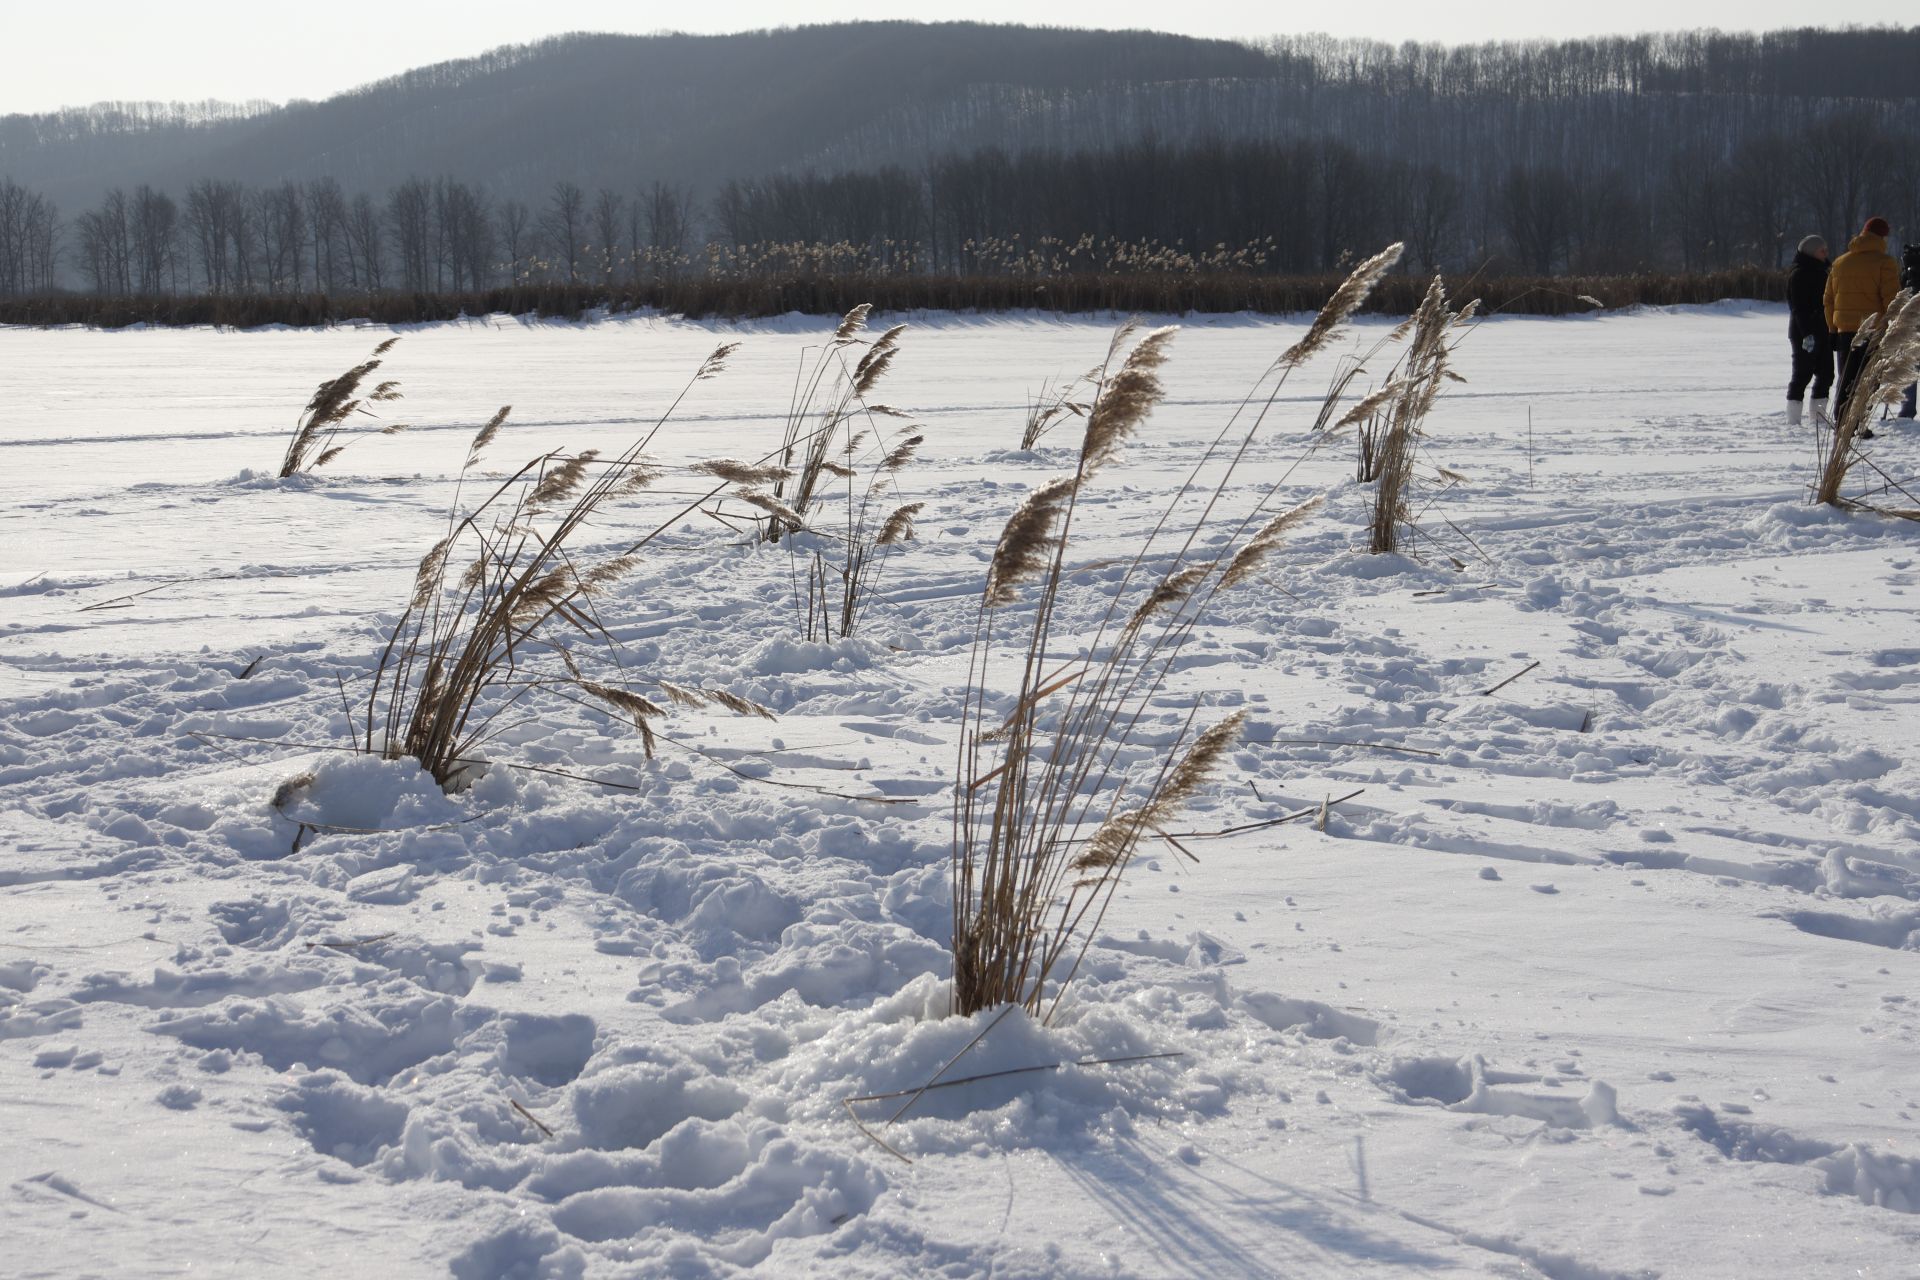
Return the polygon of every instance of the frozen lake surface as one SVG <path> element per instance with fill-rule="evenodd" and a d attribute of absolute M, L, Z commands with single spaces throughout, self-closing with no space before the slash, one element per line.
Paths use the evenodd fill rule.
<path fill-rule="evenodd" d="M 1159 708 L 1173 722 L 1197 699 L 1250 712 L 1245 742 L 1188 816 L 1196 832 L 1250 824 L 1358 791 L 1317 830 L 1308 822 L 1142 850 L 1057 1026 L 1004 1022 L 961 1062 L 972 1073 L 1177 1050 L 1181 1057 L 1013 1076 L 937 1093 L 884 1132 L 909 1165 L 862 1136 L 841 1099 L 922 1084 L 985 1023 L 946 1019 L 948 788 L 985 558 L 1024 492 L 1070 465 L 1072 424 L 1017 452 L 1027 395 L 1099 361 L 1112 325 L 1096 319 L 915 317 L 883 391 L 927 436 L 903 486 L 924 507 L 917 541 L 887 564 L 865 634 L 824 646 L 797 640 L 789 556 L 688 516 L 601 608 L 634 664 L 669 679 L 735 688 L 778 711 L 777 722 L 676 712 L 660 759 L 600 713 L 528 724 L 498 744 L 500 758 L 622 780 L 632 791 L 501 768 L 450 798 L 409 766 L 344 755 L 350 702 L 443 522 L 469 436 L 502 403 L 515 408 L 487 460 L 508 467 L 549 449 L 618 451 L 647 428 L 718 341 L 741 342 L 725 375 L 699 385 L 653 446 L 667 466 L 774 450 L 796 369 L 829 322 L 482 321 L 407 329 L 387 361 L 410 432 L 362 441 L 314 478 L 270 479 L 306 395 L 394 331 L 0 331 L 0 1173 L 7 1275 L 763 1276 L 1545 1276 L 1551 1280 L 1913 1274 L 1920 1236 L 1920 525 L 1808 508 L 1813 437 L 1784 421 L 1784 310 L 1733 307 L 1484 324 L 1430 422 L 1429 457 L 1468 478 L 1426 509 L 1417 558 L 1369 558 L 1350 438 L 1309 453 L 1311 417 L 1335 360 L 1310 366 L 1253 447 L 1233 495 L 1286 473 L 1288 498 L 1329 497 L 1257 584 L 1213 609 Z M 1089 636 L 1123 559 L 1251 385 L 1303 323 L 1199 317 L 1175 339 L 1165 403 L 1083 503 L 1063 627 Z M 595 525 L 586 544 L 618 549 L 690 498 L 676 473 Z M 333 831 L 304 836 L 269 804 L 281 782 L 305 770 Z M 1873 458 L 1897 479 L 1920 473 L 1920 431 L 1886 430 Z M 774 783 L 905 800 L 874 805 Z"/>

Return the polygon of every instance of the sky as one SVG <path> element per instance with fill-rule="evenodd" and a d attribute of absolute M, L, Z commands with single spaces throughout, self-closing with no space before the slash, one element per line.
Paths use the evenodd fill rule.
<path fill-rule="evenodd" d="M 261 4 L 260 0 L 92 0 L 88 4 L 0 0 L 0 114 L 43 111 L 107 100 L 314 100 L 406 69 L 569 31 L 730 31 L 886 16 L 1016 22 L 1079 27 L 1144 27 L 1227 39 L 1315 31 L 1391 40 L 1472 41 L 1710 27 L 1753 30 L 1795 26 L 1913 22 L 1912 0 L 1834 0 L 1814 6 L 1783 0 L 1613 0 L 1606 4 L 1513 3 L 1509 0 L 1370 0 L 1366 4 L 1309 5 L 1233 0 L 1101 0 L 921 0 L 908 16 L 864 0 L 706 0 L 686 6 L 615 0 L 330 0 L 314 5 Z"/>

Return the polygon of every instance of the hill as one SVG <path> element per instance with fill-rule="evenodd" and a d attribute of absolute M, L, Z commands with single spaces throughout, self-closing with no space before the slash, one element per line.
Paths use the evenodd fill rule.
<path fill-rule="evenodd" d="M 537 193 L 559 178 L 591 184 L 659 179 L 698 188 L 836 155 L 859 159 L 879 148 L 860 141 L 876 120 L 892 120 L 894 136 L 928 126 L 958 128 L 984 87 L 1054 100 L 1155 83 L 1229 81 L 1270 76 L 1278 64 L 1273 55 L 1230 42 L 1135 31 L 1090 31 L 948 23 L 883 22 L 784 29 L 722 36 L 575 34 L 418 69 L 320 101 L 271 106 L 108 104 L 51 114 L 0 118 L 0 172 L 69 208 L 90 204 L 108 187 L 143 183 L 174 191 L 203 176 L 251 183 L 333 176 L 350 189 L 382 190 L 415 173 L 449 173 L 504 193 Z"/>

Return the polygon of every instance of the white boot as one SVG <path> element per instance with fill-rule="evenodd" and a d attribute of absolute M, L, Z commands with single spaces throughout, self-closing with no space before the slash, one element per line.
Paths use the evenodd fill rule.
<path fill-rule="evenodd" d="M 1812 418 L 1815 425 L 1830 428 L 1833 424 L 1833 420 L 1828 410 L 1827 400 L 1815 398 L 1812 402 Z"/>
<path fill-rule="evenodd" d="M 1787 401 L 1788 425 L 1796 427 L 1801 425 L 1803 416 L 1803 402 L 1796 400 Z"/>

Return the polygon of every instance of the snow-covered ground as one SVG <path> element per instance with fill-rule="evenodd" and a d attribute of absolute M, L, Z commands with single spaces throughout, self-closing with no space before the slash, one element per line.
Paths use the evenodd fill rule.
<path fill-rule="evenodd" d="M 501 756 L 635 783 L 631 791 L 500 768 L 452 799 L 405 766 L 326 751 L 443 514 L 469 434 L 499 404 L 517 406 L 489 461 L 631 441 L 722 336 L 744 345 L 655 442 L 668 462 L 773 449 L 796 364 L 824 324 L 469 323 L 410 330 L 389 359 L 413 432 L 362 442 L 315 480 L 267 480 L 311 386 L 359 359 L 387 332 L 0 332 L 0 1270 L 5 1275 L 1181 1276 L 1914 1277 L 1920 1241 L 1920 526 L 1805 507 L 1812 439 L 1783 421 L 1784 314 L 1737 307 L 1484 325 L 1458 354 L 1466 376 L 1432 418 L 1432 456 L 1471 479 L 1424 517 L 1466 563 L 1367 558 L 1348 444 L 1294 471 L 1287 493 L 1332 495 L 1258 586 L 1218 605 L 1171 689 L 1168 718 L 1195 695 L 1251 711 L 1246 743 L 1189 817 L 1195 832 L 1254 822 L 1360 790 L 1318 829 L 1306 822 L 1142 852 L 1057 1026 L 1002 1021 L 953 1074 L 1175 1051 L 1184 1056 L 1017 1075 L 929 1094 L 884 1134 L 909 1165 L 862 1136 L 841 1100 L 923 1084 L 984 1024 L 946 1018 L 947 801 L 969 636 L 986 555 L 1020 494 L 1064 465 L 1066 427 L 1035 454 L 1015 453 L 1026 394 L 1099 358 L 1109 326 L 1100 320 L 919 318 L 884 395 L 926 424 L 919 542 L 889 565 L 866 636 L 824 647 L 796 643 L 786 552 L 740 546 L 705 518 L 674 530 L 604 609 L 632 661 L 671 679 L 728 685 L 776 708 L 777 722 L 677 713 L 657 763 L 617 724 L 587 713 L 523 728 Z M 1089 626 L 1124 553 L 1298 322 L 1190 321 L 1167 372 L 1169 399 L 1085 504 L 1066 618 Z M 1329 358 L 1257 443 L 1236 494 L 1296 463 Z M 375 832 L 298 834 L 269 798 L 301 770 L 317 771 L 303 813 Z M 611 546 L 673 501 L 673 480 L 592 532 Z M 1908 426 L 1875 446 L 1895 475 L 1920 471 L 1920 437 Z M 780 781 L 906 803 L 832 799 Z"/>

